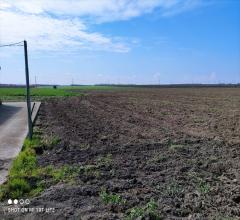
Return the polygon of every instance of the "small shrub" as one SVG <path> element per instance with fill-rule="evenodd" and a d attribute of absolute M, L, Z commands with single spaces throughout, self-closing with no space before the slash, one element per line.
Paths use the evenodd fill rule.
<path fill-rule="evenodd" d="M 134 220 L 139 218 L 143 218 L 145 214 L 145 212 L 144 208 L 136 207 L 132 208 L 129 212 L 129 213 L 127 217 L 128 220 Z"/>
<path fill-rule="evenodd" d="M 197 185 L 197 189 L 200 193 L 204 194 L 208 194 L 206 193 L 210 192 L 211 188 L 209 184 L 203 180 L 201 179 L 200 179 Z"/>
<path fill-rule="evenodd" d="M 100 173 L 98 169 L 98 166 L 94 165 L 86 165 L 84 166 L 80 166 L 80 174 L 82 174 L 88 176 L 92 176 L 99 177 L 100 175 Z"/>
<path fill-rule="evenodd" d="M 43 141 L 42 141 L 45 148 L 51 149 L 52 148 L 56 146 L 61 140 L 59 137 L 51 135 L 51 136 L 44 137 Z"/>
<path fill-rule="evenodd" d="M 156 202 L 154 201 L 156 200 L 151 199 L 150 202 L 148 202 L 146 206 L 146 210 L 150 213 L 154 213 L 156 210 L 158 206 Z"/>
<path fill-rule="evenodd" d="M 103 166 L 108 167 L 112 165 L 112 154 L 107 154 L 107 155 L 103 157 L 99 157 L 97 161 L 99 166 Z"/>
<path fill-rule="evenodd" d="M 145 216 L 149 216 L 151 220 L 152 219 L 156 219 L 156 220 L 160 219 L 160 218 L 157 212 L 158 205 L 157 204 L 155 201 L 156 200 L 151 199 L 144 207 L 135 207 L 129 210 L 131 211 L 128 212 L 127 219 L 130 220 L 141 219 L 145 217 Z"/>
<path fill-rule="evenodd" d="M 107 193 L 106 190 L 104 190 L 100 193 L 100 197 L 102 201 L 106 204 L 119 205 L 127 203 L 125 202 L 127 201 L 123 199 L 120 195 L 111 193 Z"/>
<path fill-rule="evenodd" d="M 180 185 L 175 182 L 173 182 L 169 184 L 166 188 L 166 189 L 164 193 L 166 193 L 164 194 L 171 197 L 175 197 L 178 196 L 184 191 Z"/>

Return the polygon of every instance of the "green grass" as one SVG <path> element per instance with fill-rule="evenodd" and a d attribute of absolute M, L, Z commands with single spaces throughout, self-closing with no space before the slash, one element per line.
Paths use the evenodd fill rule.
<path fill-rule="evenodd" d="M 80 93 L 75 92 L 68 90 L 60 88 L 59 89 L 47 88 L 33 88 L 30 90 L 31 96 L 34 100 L 35 99 L 50 97 L 66 97 L 80 95 Z M 0 98 L 5 101 L 6 100 L 24 100 L 26 95 L 26 89 L 22 88 L 0 88 Z"/>
<path fill-rule="evenodd" d="M 22 150 L 13 162 L 12 166 L 10 169 L 8 178 L 7 182 L 0 186 L 0 201 L 9 198 L 19 198 L 30 197 L 35 196 L 42 192 L 45 188 L 57 183 L 60 182 L 69 183 L 73 183 L 77 177 L 81 174 L 90 175 L 93 173 L 95 176 L 96 168 L 89 165 L 83 166 L 73 166 L 67 165 L 60 167 L 55 167 L 51 166 L 43 167 L 38 166 L 37 161 L 36 148 L 46 146 L 46 142 L 40 139 L 40 137 L 34 136 L 31 141 L 27 139 L 25 141 Z M 51 142 L 49 139 L 49 144 L 58 143 L 58 138 L 57 140 L 54 136 Z"/>
<path fill-rule="evenodd" d="M 41 167 L 41 172 L 44 173 L 50 177 L 53 181 L 53 183 L 63 182 L 66 183 L 75 183 L 76 178 L 81 175 L 92 176 L 93 176 L 97 177 L 99 174 L 97 168 L 98 170 L 98 167 L 94 165 L 86 165 L 82 166 L 76 165 L 64 165 L 64 166 L 57 168 L 52 167 L 54 166 L 49 166 L 42 168 Z"/>
<path fill-rule="evenodd" d="M 21 178 L 15 178 L 11 180 L 8 185 L 9 196 L 11 196 L 8 198 L 20 198 L 24 193 L 28 193 L 31 189 L 31 187 L 27 181 L 25 179 Z"/>
<path fill-rule="evenodd" d="M 76 166 L 65 165 L 65 166 L 58 168 L 57 169 L 52 166 L 48 166 L 48 167 L 42 169 L 43 173 L 52 177 L 55 183 L 56 182 L 73 182 L 80 173 L 81 169 L 80 167 Z"/>
<path fill-rule="evenodd" d="M 113 158 L 112 160 L 112 154 L 107 154 L 106 156 L 102 156 L 98 158 L 97 162 L 98 166 L 102 166 L 109 167 L 112 165 Z"/>
<path fill-rule="evenodd" d="M 111 193 L 106 192 L 106 190 L 104 190 L 100 192 L 100 197 L 102 201 L 106 204 L 117 205 L 125 204 L 126 202 L 126 200 L 121 197 L 121 196 L 117 194 Z"/>
<path fill-rule="evenodd" d="M 204 195 L 205 194 L 209 193 L 211 191 L 211 187 L 207 182 L 200 178 L 198 179 L 197 188 L 198 192 L 199 192 Z"/>
<path fill-rule="evenodd" d="M 48 135 L 50 136 L 44 136 L 42 141 L 43 147 L 43 149 L 51 149 L 58 144 L 61 140 L 59 137 L 52 135 Z"/>
<path fill-rule="evenodd" d="M 50 87 L 45 87 L 31 88 L 30 91 L 32 99 L 36 100 L 40 100 L 44 98 L 51 97 L 65 97 L 76 96 L 81 95 L 81 91 L 102 90 L 106 90 L 121 89 L 121 88 L 110 86 L 60 86 L 55 89 L 49 86 Z M 26 96 L 26 89 L 24 88 L 0 88 L 0 99 L 4 101 L 13 101 L 24 100 Z"/>
<path fill-rule="evenodd" d="M 178 197 L 182 192 L 183 194 L 184 190 L 177 182 L 174 181 L 169 184 L 167 186 L 163 192 L 164 195 L 167 196 L 174 197 Z"/>
<path fill-rule="evenodd" d="M 157 219 L 155 220 L 161 219 L 157 212 L 158 205 L 156 201 L 152 199 L 143 207 L 134 207 L 128 211 L 126 218 L 127 220 L 144 219 L 146 219 L 143 217 L 149 216 L 149 219 Z"/>
<path fill-rule="evenodd" d="M 212 189 L 210 184 L 204 180 L 201 176 L 200 178 L 196 172 L 189 172 L 188 175 L 195 183 L 196 190 L 203 195 L 204 195 L 208 194 L 211 190 Z"/>
<path fill-rule="evenodd" d="M 40 140 L 38 138 L 34 138 L 33 141 L 27 140 L 25 141 L 23 149 L 14 161 L 10 170 L 8 180 L 6 184 L 2 185 L 1 184 L 0 193 L 0 199 L 3 199 L 8 197 L 11 198 L 18 198 L 23 196 L 26 194 L 30 193 L 31 189 L 32 189 L 37 176 L 38 176 L 37 167 L 36 153 L 35 152 L 34 147 L 40 144 Z"/>

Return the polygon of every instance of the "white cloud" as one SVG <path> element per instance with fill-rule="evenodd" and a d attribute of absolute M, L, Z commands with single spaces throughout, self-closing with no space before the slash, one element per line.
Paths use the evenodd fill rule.
<path fill-rule="evenodd" d="M 86 20 L 98 24 L 102 22 L 110 22 L 118 20 L 127 20 L 148 13 L 150 13 L 156 9 L 161 9 L 161 13 L 166 16 L 190 9 L 196 7 L 200 4 L 201 0 L 16 0 L 1 0 L 0 5 L 0 43 L 13 42 L 23 39 L 27 39 L 32 49 L 39 50 L 60 50 L 67 47 L 70 50 L 82 48 L 93 50 L 101 50 L 119 52 L 128 52 L 130 48 L 131 39 L 128 44 L 127 41 L 115 36 L 111 37 L 98 33 L 89 31 L 89 26 Z"/>
<path fill-rule="evenodd" d="M 29 43 L 31 48 L 35 50 L 60 50 L 64 48 L 67 50 L 71 50 L 75 48 L 81 48 L 99 50 L 103 50 L 119 52 L 126 52 L 130 49 L 126 45 L 120 42 L 117 42 L 110 38 L 106 37 L 99 33 L 89 33 L 85 24 L 78 19 L 59 19 L 53 18 L 47 15 L 36 15 L 32 14 L 18 13 L 10 11 L 0 11 L 0 42 L 13 42 L 22 40 L 27 39 Z"/>
<path fill-rule="evenodd" d="M 58 15 L 63 15 L 86 16 L 91 16 L 103 21 L 122 20 L 128 19 L 134 17 L 141 15 L 145 13 L 149 13 L 157 7 L 160 7 L 164 9 L 169 9 L 173 7 L 184 0 L 59 0 L 55 1 L 43 0 L 3 0 L 3 4 L 8 5 L 8 7 L 25 13 L 38 14 L 49 12 Z"/>

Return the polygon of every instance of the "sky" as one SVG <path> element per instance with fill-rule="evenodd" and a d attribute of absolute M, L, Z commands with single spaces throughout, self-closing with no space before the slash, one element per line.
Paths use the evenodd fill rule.
<path fill-rule="evenodd" d="M 0 45 L 27 40 L 28 44 L 30 79 L 31 83 L 46 84 L 97 84 L 101 83 L 140 84 L 168 84 L 191 83 L 240 83 L 240 0 L 234 0 L 53 0 L 0 0 Z M 21 84 L 25 83 L 24 60 L 23 46 L 16 47 L 0 47 L 0 83 L 6 83 Z"/>

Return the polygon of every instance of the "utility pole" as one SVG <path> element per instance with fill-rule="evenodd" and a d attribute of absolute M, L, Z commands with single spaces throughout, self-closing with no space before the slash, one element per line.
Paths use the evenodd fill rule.
<path fill-rule="evenodd" d="M 24 48 L 25 64 L 26 81 L 27 88 L 26 86 L 27 98 L 27 102 L 28 118 L 28 130 L 29 128 L 28 136 L 30 140 L 32 139 L 33 131 L 31 115 L 31 108 L 30 93 L 29 76 L 28 59 L 27 42 L 28 41 L 24 40 Z"/>

